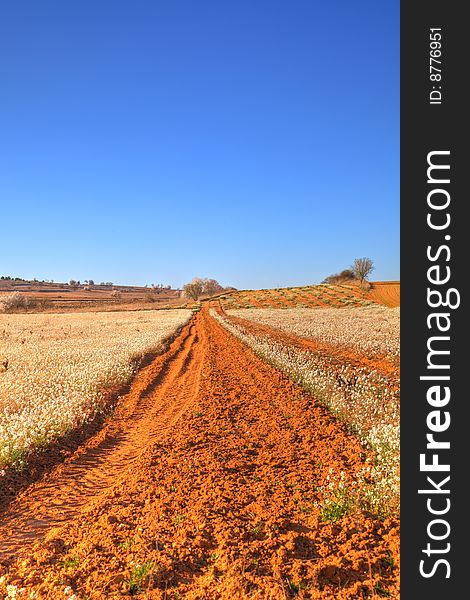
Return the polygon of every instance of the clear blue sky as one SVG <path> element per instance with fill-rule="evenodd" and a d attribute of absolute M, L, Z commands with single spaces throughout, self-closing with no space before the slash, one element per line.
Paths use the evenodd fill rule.
<path fill-rule="evenodd" d="M 355 257 L 369 256 L 377 264 L 372 279 L 399 279 L 399 1 L 231 0 L 28 0 L 8 0 L 0 6 L 0 201 L 1 207 L 0 274 L 60 280 L 89 279 L 138 284 L 161 283 L 179 286 L 194 276 L 212 277 L 242 289 L 314 283 L 349 265 Z"/>

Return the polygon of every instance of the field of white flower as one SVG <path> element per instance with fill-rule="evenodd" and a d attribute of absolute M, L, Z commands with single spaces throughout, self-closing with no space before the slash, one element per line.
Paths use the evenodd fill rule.
<path fill-rule="evenodd" d="M 0 315 L 0 469 L 6 465 L 21 467 L 29 450 L 46 445 L 93 418 L 102 409 L 106 388 L 119 386 L 129 381 L 143 355 L 157 350 L 161 343 L 189 320 L 192 314 L 191 310 L 170 310 L 164 311 Z"/>
<path fill-rule="evenodd" d="M 364 445 L 373 450 L 375 457 L 368 472 L 362 474 L 359 483 L 363 490 L 363 498 L 369 508 L 385 514 L 397 512 L 399 504 L 399 391 L 396 377 L 390 377 L 376 371 L 345 362 L 341 364 L 324 353 L 301 349 L 281 343 L 267 335 L 255 335 L 246 328 L 211 309 L 211 315 L 225 328 L 250 347 L 261 357 L 282 371 L 312 394 L 335 415 L 352 428 Z M 399 347 L 389 344 L 381 332 L 385 322 L 389 331 L 391 321 L 396 323 L 395 336 L 399 326 L 399 313 L 394 309 L 383 309 L 393 314 L 388 321 L 382 310 L 373 309 L 366 308 L 344 309 L 261 309 L 229 311 L 235 316 L 256 316 L 256 321 L 299 335 L 299 331 L 314 331 L 316 338 L 333 343 L 365 348 L 374 348 L 376 352 L 398 358 Z M 359 339 L 359 333 L 352 328 L 353 323 L 360 325 L 364 342 Z M 309 319 L 303 330 L 300 319 L 303 314 Z M 357 320 L 349 312 L 362 313 Z M 341 318 L 344 318 L 342 333 L 340 326 Z M 286 319 L 285 327 L 282 322 L 284 315 Z M 319 316 L 310 317 L 311 312 Z M 372 486 L 366 483 L 372 481 Z M 293 318 L 289 319 L 289 312 Z"/>
<path fill-rule="evenodd" d="M 399 308 L 388 308 L 383 306 L 376 305 L 367 307 L 353 308 L 326 308 L 250 309 L 228 310 L 227 314 L 251 320 L 255 322 L 306 338 L 341 346 L 347 347 L 371 356 L 384 356 L 391 360 L 398 360 L 400 352 L 400 317 Z"/>

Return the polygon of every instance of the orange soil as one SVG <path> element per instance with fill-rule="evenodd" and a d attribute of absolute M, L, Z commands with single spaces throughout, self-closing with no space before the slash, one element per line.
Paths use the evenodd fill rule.
<path fill-rule="evenodd" d="M 292 334 L 273 328 L 263 324 L 256 323 L 250 320 L 228 315 L 223 315 L 229 320 L 240 325 L 246 330 L 252 334 L 270 338 L 274 341 L 278 342 L 285 346 L 295 347 L 301 350 L 312 352 L 329 358 L 330 364 L 340 366 L 345 363 L 352 365 L 359 368 L 364 367 L 369 371 L 374 370 L 390 379 L 390 385 L 398 389 L 399 385 L 399 359 L 397 358 L 395 363 L 385 356 L 377 356 L 371 357 L 358 354 L 353 350 L 344 346 L 340 346 L 317 341 Z"/>
<path fill-rule="evenodd" d="M 369 298 L 375 302 L 382 304 L 389 307 L 396 307 L 400 306 L 400 282 L 374 282 L 370 291 L 369 292 Z"/>
<path fill-rule="evenodd" d="M 106 287 L 97 285 L 93 286 L 89 289 L 75 288 L 62 284 L 55 284 L 45 283 L 0 281 L 0 302 L 4 294 L 19 292 L 31 302 L 27 312 L 62 312 L 104 310 L 140 310 L 160 308 L 166 306 L 176 307 L 185 303 L 179 290 L 157 289 L 127 286 L 110 286 Z M 119 292 L 118 299 L 113 295 L 115 291 Z"/>
<path fill-rule="evenodd" d="M 347 306 L 346 302 L 356 306 L 362 306 L 364 301 L 369 301 L 391 307 L 400 306 L 400 282 L 373 282 L 369 290 L 363 289 L 357 284 L 314 285 L 315 286 L 266 290 L 251 290 L 226 293 L 226 298 L 221 298 L 220 303 L 224 309 L 236 308 L 236 304 L 243 308 L 248 306 L 270 308 L 284 308 L 305 305 L 309 307 L 340 307 Z"/>
<path fill-rule="evenodd" d="M 164 353 L 143 369 L 102 430 L 80 447 L 72 456 L 18 496 L 2 514 L 0 533 L 0 573 L 5 575 L 0 591 L 9 583 L 37 592 L 37 599 L 64 599 L 64 588 L 70 585 L 80 599 L 128 598 L 130 585 L 138 597 L 156 599 L 185 598 L 189 600 L 204 599 L 287 598 L 338 599 L 375 597 L 377 589 L 387 589 L 391 598 L 398 598 L 399 531 L 396 520 L 382 521 L 360 511 L 335 523 L 322 521 L 319 504 L 324 500 L 329 473 L 337 477 L 342 472 L 351 477 L 366 465 L 366 453 L 356 438 L 351 435 L 312 398 L 223 329 L 203 309 Z M 138 580 L 129 579 L 137 564 L 148 564 L 151 574 Z"/>
<path fill-rule="evenodd" d="M 363 300 L 372 300 L 368 296 L 366 292 L 353 285 L 349 286 L 339 286 L 343 293 L 339 292 L 330 286 L 311 286 L 307 288 L 286 288 L 283 290 L 255 290 L 240 292 L 233 292 L 220 299 L 220 303 L 225 310 L 232 308 L 237 308 L 237 303 L 242 309 L 250 305 L 255 307 L 270 308 L 283 308 L 296 307 L 300 305 L 305 305 L 309 307 L 341 307 L 345 305 L 341 300 L 348 300 L 351 304 L 360 306 Z"/>

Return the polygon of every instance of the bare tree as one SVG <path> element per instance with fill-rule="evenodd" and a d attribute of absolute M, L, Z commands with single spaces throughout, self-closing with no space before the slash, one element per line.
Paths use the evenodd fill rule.
<path fill-rule="evenodd" d="M 183 286 L 183 289 L 185 296 L 190 298 L 193 300 L 198 300 L 199 297 L 203 295 L 204 287 L 204 281 L 199 278 L 193 278 L 191 281 Z"/>
<path fill-rule="evenodd" d="M 188 297 L 194 300 L 198 300 L 202 296 L 212 296 L 216 294 L 221 293 L 224 289 L 215 279 L 201 278 L 193 278 L 191 282 L 183 286 L 184 294 Z"/>
<path fill-rule="evenodd" d="M 222 292 L 224 288 L 214 279 L 205 279 L 204 282 L 204 292 L 203 290 L 204 295 L 212 296 L 214 295 Z"/>
<path fill-rule="evenodd" d="M 365 258 L 359 258 L 355 259 L 353 264 L 351 268 L 354 273 L 355 277 L 360 280 L 361 283 L 365 281 L 374 269 L 373 261 L 369 258 L 363 257 Z"/>

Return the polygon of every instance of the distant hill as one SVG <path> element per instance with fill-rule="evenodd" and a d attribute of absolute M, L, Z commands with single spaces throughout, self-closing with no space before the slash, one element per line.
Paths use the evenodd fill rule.
<path fill-rule="evenodd" d="M 400 282 L 393 281 L 391 282 L 372 282 L 363 286 L 354 283 L 332 284 L 323 284 L 308 286 L 253 290 L 243 290 L 222 294 L 219 298 L 221 304 L 224 309 L 239 308 L 285 308 L 304 307 L 308 308 L 325 307 L 352 307 L 367 306 L 375 304 L 380 304 L 390 307 L 400 306 Z"/>

